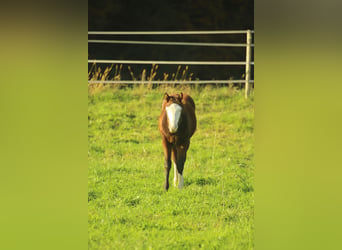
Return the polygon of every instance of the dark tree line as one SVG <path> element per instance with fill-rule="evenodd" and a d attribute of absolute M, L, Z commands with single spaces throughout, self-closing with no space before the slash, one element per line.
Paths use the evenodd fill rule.
<path fill-rule="evenodd" d="M 175 30 L 239 30 L 254 29 L 254 0 L 135 0 L 88 0 L 88 31 L 157 31 L 164 30 L 168 31 Z M 245 48 L 199 47 L 171 46 L 93 44 L 89 44 L 89 58 L 98 59 L 119 59 L 164 60 L 218 60 L 245 61 Z M 156 37 L 146 36 L 135 36 L 105 37 L 112 39 L 134 40 L 179 41 L 204 42 L 233 42 L 244 43 L 246 38 L 244 35 L 196 35 L 192 36 L 160 36 Z M 194 73 L 194 78 L 206 79 L 235 77 L 240 79 L 244 70 L 243 66 L 217 67 L 189 66 L 189 71 Z M 160 66 L 160 72 L 174 72 L 178 66 Z M 135 71 L 140 72 L 143 66 L 135 66 Z M 92 36 L 91 38 L 104 38 L 100 36 Z"/>

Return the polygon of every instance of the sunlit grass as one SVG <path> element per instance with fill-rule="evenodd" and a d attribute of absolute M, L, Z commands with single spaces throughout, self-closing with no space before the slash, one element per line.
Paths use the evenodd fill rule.
<path fill-rule="evenodd" d="M 244 100 L 243 91 L 226 87 L 198 87 L 161 85 L 152 89 L 140 86 L 107 89 L 99 93 L 90 94 L 88 99 L 89 171 L 88 185 L 89 189 L 88 199 L 89 249 L 142 249 L 146 248 L 161 249 L 189 249 L 194 248 L 215 249 L 252 249 L 254 240 L 254 188 L 253 184 L 254 174 L 254 139 L 253 135 L 254 117 L 254 99 L 253 94 L 248 100 Z M 163 93 L 167 92 L 172 93 L 181 91 L 190 94 L 196 102 L 196 110 L 198 121 L 198 128 L 192 139 L 184 171 L 185 185 L 181 191 L 171 186 L 169 192 L 163 192 L 164 173 L 161 140 L 157 126 Z"/>

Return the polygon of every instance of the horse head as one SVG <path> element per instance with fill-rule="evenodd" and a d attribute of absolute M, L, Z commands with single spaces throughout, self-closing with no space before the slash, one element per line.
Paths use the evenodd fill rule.
<path fill-rule="evenodd" d="M 164 95 L 164 102 L 166 113 L 168 124 L 168 128 L 170 133 L 176 133 L 178 129 L 179 125 L 181 121 L 181 116 L 183 108 L 182 100 L 183 98 L 183 93 L 182 93 L 175 95 L 168 95 L 166 92 Z"/>

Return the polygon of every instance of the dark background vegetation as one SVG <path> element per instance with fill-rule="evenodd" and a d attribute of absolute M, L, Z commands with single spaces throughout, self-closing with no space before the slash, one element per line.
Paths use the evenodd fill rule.
<path fill-rule="evenodd" d="M 142 1 L 132 0 L 88 0 L 88 31 L 151 31 L 206 30 L 241 30 L 254 29 L 254 0 L 162 0 L 146 0 Z M 224 61 L 245 61 L 245 48 L 225 47 L 218 48 L 214 47 L 174 46 L 138 45 L 96 44 L 88 44 L 88 51 L 89 59 L 159 60 L 189 60 L 207 61 L 211 60 Z M 89 39 L 111 39 L 134 40 L 174 41 L 209 42 L 222 42 L 245 43 L 247 38 L 243 35 L 222 35 L 158 36 L 105 36 L 89 36 Z M 206 79 L 226 79 L 230 78 L 239 79 L 243 77 L 244 66 L 189 66 L 189 72 L 195 73 L 193 78 Z M 161 78 L 162 72 L 174 73 L 178 65 L 164 66 L 160 65 L 158 72 Z M 131 67 L 136 74 L 141 73 L 142 68 L 150 67 L 150 65 L 140 65 Z"/>

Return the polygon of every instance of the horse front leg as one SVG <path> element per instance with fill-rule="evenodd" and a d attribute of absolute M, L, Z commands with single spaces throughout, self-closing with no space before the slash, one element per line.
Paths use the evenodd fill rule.
<path fill-rule="evenodd" d="M 178 160 L 176 166 L 177 164 L 178 180 L 178 189 L 182 189 L 184 184 L 183 171 L 184 167 L 185 159 L 180 159 Z"/>
<path fill-rule="evenodd" d="M 164 187 L 165 191 L 168 191 L 169 187 L 169 175 L 171 167 L 171 160 L 169 159 L 165 159 L 164 165 L 165 173 L 165 180 Z"/>
<path fill-rule="evenodd" d="M 176 163 L 178 175 L 178 189 L 182 189 L 184 185 L 184 180 L 183 175 L 184 165 L 186 160 L 186 156 L 187 150 L 189 146 L 189 144 L 187 143 L 184 145 L 182 145 L 177 148 L 177 159 Z"/>
<path fill-rule="evenodd" d="M 169 187 L 169 175 L 171 167 L 171 146 L 164 138 L 163 140 L 164 158 L 165 158 L 164 161 L 165 179 L 164 188 L 165 191 L 168 191 Z"/>
<path fill-rule="evenodd" d="M 178 179 L 178 172 L 176 163 L 174 161 L 174 167 L 173 165 L 174 169 L 174 186 L 177 187 Z"/>
<path fill-rule="evenodd" d="M 176 147 L 173 147 L 171 151 L 171 154 L 172 158 L 171 158 L 173 163 L 174 173 L 174 186 L 177 187 L 178 181 L 178 177 L 177 164 L 176 166 L 177 162 L 177 154 Z"/>

